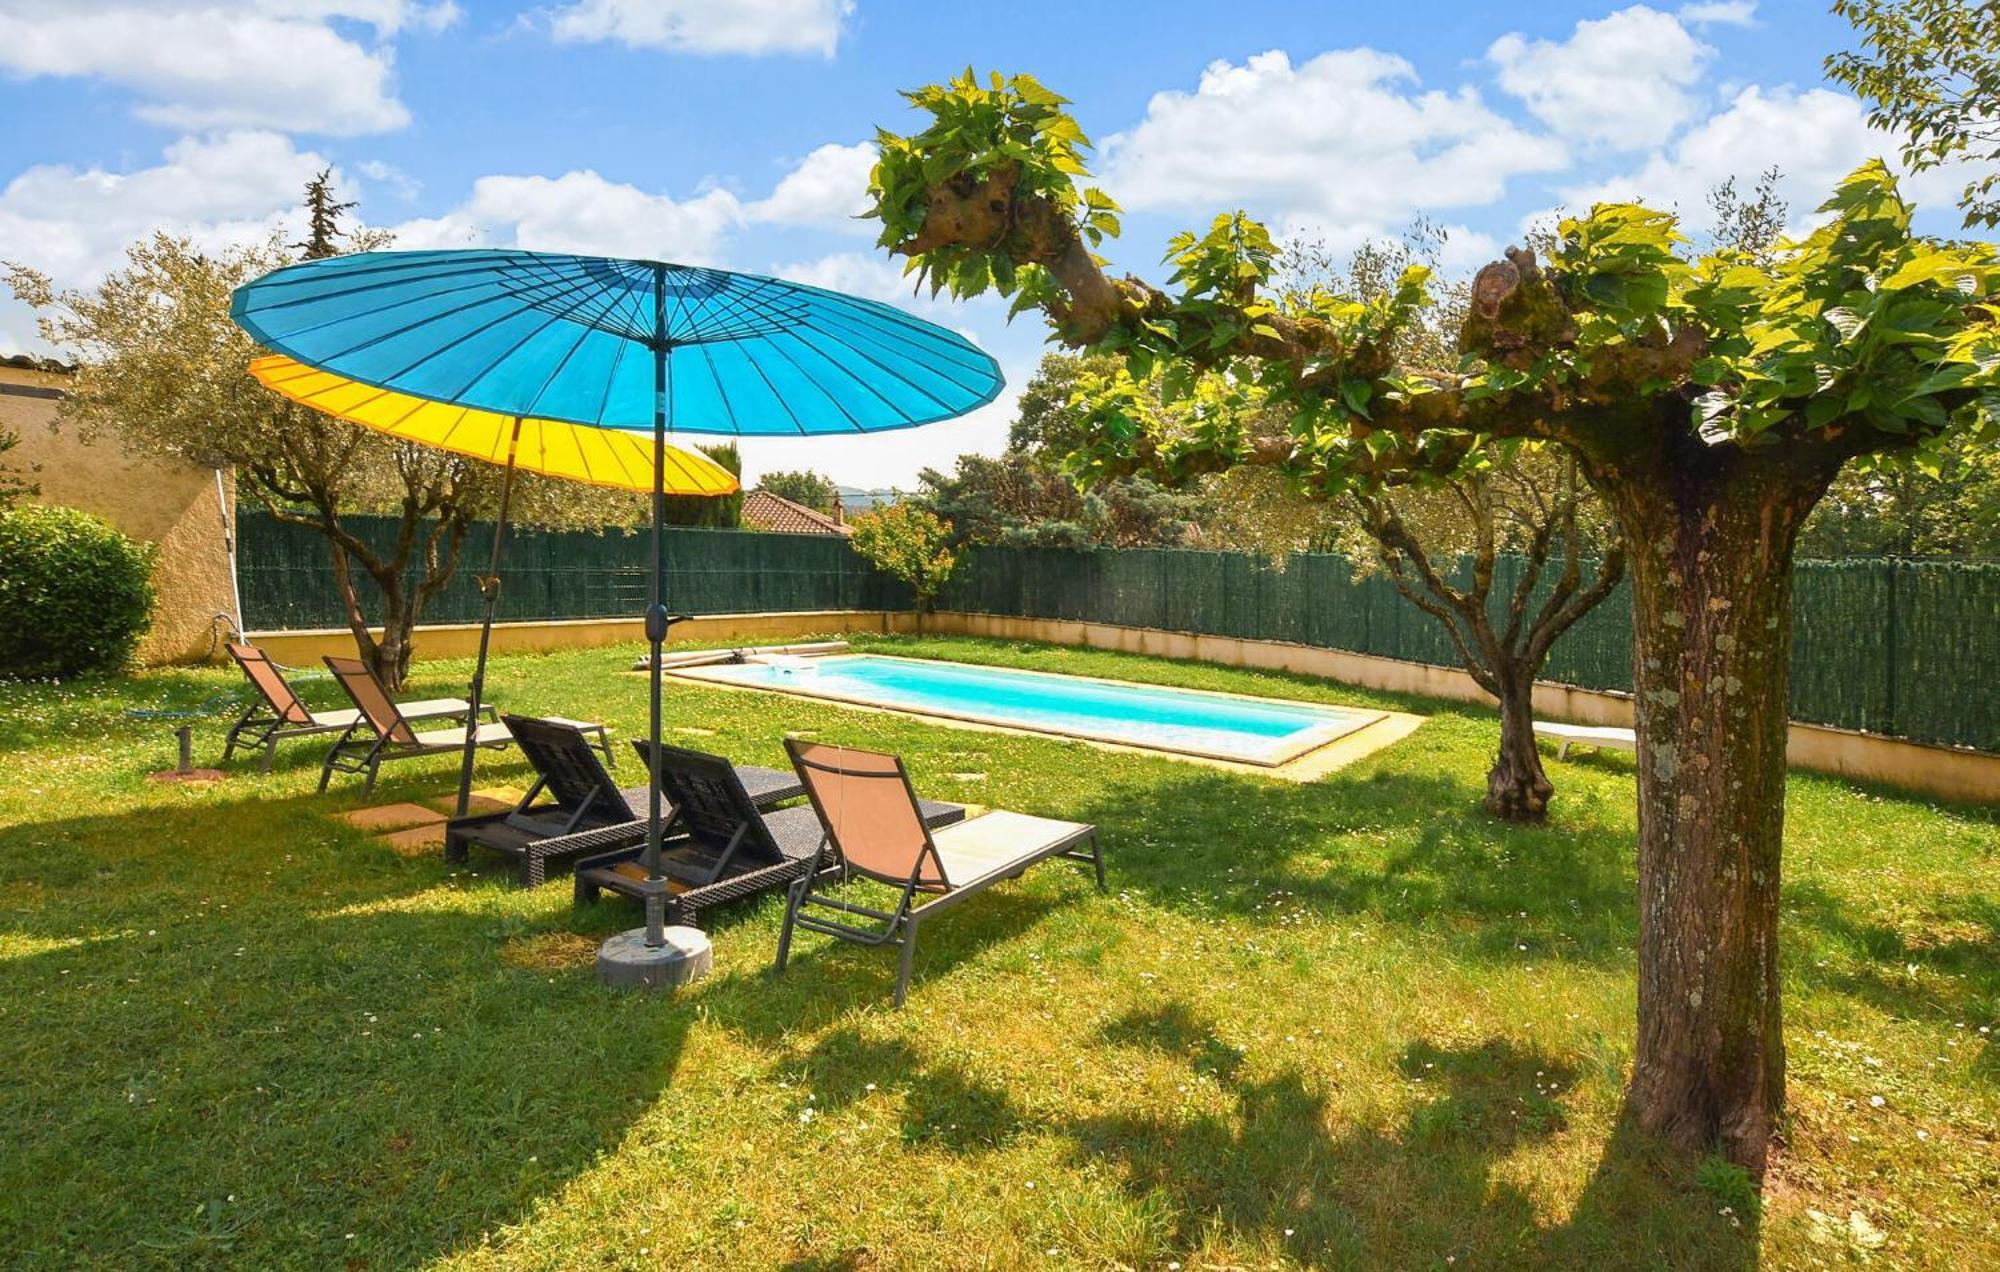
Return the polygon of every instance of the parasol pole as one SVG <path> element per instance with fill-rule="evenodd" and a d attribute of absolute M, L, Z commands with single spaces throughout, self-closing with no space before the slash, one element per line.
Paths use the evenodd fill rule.
<path fill-rule="evenodd" d="M 652 562 L 649 605 L 645 626 L 650 649 L 650 686 L 648 820 L 644 858 L 649 885 L 645 901 L 645 946 L 656 950 L 665 944 L 664 925 L 665 898 L 661 862 L 663 829 L 661 775 L 663 645 L 669 624 L 664 598 L 663 527 L 665 516 L 664 461 L 668 406 L 668 351 L 665 315 L 665 266 L 657 263 L 653 268 L 655 292 L 655 321 L 653 338 L 655 399 L 653 427 Z"/>
<path fill-rule="evenodd" d="M 479 580 L 484 603 L 484 613 L 475 667 L 469 690 L 469 708 L 465 729 L 465 740 L 456 805 L 456 817 L 463 818 L 468 814 L 477 745 L 478 717 L 481 705 L 492 628 L 500 592 L 500 560 L 516 469 L 516 456 L 523 420 L 517 415 L 514 419 L 509 441 L 498 515 L 494 531 L 488 574 Z"/>

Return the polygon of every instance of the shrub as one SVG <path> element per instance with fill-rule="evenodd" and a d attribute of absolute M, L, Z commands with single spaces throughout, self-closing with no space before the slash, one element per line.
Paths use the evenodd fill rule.
<path fill-rule="evenodd" d="M 154 549 L 130 540 L 95 516 L 70 508 L 29 505 L 0 512 L 0 646 L 0 675 L 27 678 L 68 677 L 95 671 L 115 671 L 125 666 L 151 621 L 155 597 L 150 578 Z"/>
<path fill-rule="evenodd" d="M 852 544 L 856 551 L 873 565 L 913 587 L 918 614 L 926 613 L 957 564 L 955 554 L 949 549 L 950 529 L 930 511 L 908 503 L 897 503 L 872 510 L 855 520 Z"/>

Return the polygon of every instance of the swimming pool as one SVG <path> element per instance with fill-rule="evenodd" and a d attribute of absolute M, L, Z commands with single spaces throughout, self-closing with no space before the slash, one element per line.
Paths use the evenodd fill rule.
<path fill-rule="evenodd" d="M 1382 713 L 1057 674 L 869 654 L 687 667 L 674 674 L 711 681 L 1266 766 L 1279 765 L 1383 718 Z"/>

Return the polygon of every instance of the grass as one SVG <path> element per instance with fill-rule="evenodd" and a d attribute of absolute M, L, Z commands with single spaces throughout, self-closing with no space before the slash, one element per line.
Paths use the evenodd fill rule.
<path fill-rule="evenodd" d="M 964 640 L 897 640 L 895 651 L 1430 713 L 1413 736 L 1315 785 L 1292 785 L 1054 740 L 951 729 L 802 699 L 673 685 L 667 707 L 675 736 L 743 760 L 777 763 L 786 729 L 905 753 L 925 793 L 1100 823 L 1112 887 L 1099 895 L 1080 868 L 1052 862 L 927 930 L 908 1010 L 888 1010 L 894 956 L 806 938 L 786 977 L 767 977 L 781 907 L 774 898 L 714 915 L 718 975 L 673 999 L 611 995 L 593 982 L 594 943 L 637 917 L 616 903 L 576 913 L 564 883 L 519 892 L 494 863 L 402 856 L 329 816 L 361 804 L 353 781 L 317 798 L 312 745 L 292 744 L 269 779 L 247 764 L 212 789 L 146 784 L 172 757 L 171 721 L 129 719 L 129 709 L 192 707 L 231 685 L 223 671 L 167 671 L 103 685 L 0 687 L 0 1265 L 334 1267 L 1110 1267 L 1837 1266 L 1867 1260 L 1933 1268 L 2000 1265 L 2000 1050 L 1999 816 L 1801 775 L 1791 783 L 1784 932 L 1791 1102 L 1784 1152 L 1759 1203 L 1718 1163 L 1656 1161 L 1615 1127 L 1633 1014 L 1632 764 L 1617 754 L 1552 766 L 1560 793 L 1548 829 L 1500 829 L 1476 808 L 1497 728 L 1483 713 L 1374 696 L 1320 681 L 1107 654 Z M 633 737 L 645 707 L 625 649 L 498 660 L 490 692 L 507 707 L 601 717 Z M 392 765 L 375 802 L 444 794 L 452 761 Z M 423 663 L 413 693 L 449 694 L 466 666 Z M 490 759 L 486 780 L 519 780 L 512 760 Z"/>

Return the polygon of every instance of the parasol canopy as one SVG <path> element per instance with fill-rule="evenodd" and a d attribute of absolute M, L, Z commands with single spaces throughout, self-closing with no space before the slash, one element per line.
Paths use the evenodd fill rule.
<path fill-rule="evenodd" d="M 503 466 L 508 464 L 516 417 L 411 396 L 363 384 L 278 354 L 253 359 L 248 372 L 268 389 L 317 411 L 401 439 Z M 512 452 L 515 467 L 553 478 L 643 493 L 653 487 L 653 447 L 644 434 L 538 418 L 523 418 Z M 666 492 L 675 495 L 714 496 L 733 494 L 740 488 L 736 476 L 704 454 L 669 446 L 665 458 Z"/>
<path fill-rule="evenodd" d="M 757 436 L 863 435 L 954 418 L 995 399 L 1004 382 L 995 361 L 967 338 L 888 305 L 769 277 L 664 262 L 496 249 L 364 252 L 282 267 L 235 290 L 231 316 L 263 346 L 309 366 L 382 390 L 470 408 L 507 420 L 547 420 L 620 431 L 651 420 L 654 459 L 651 600 L 645 617 L 651 669 L 649 734 L 654 765 L 648 803 L 646 950 L 665 950 L 660 774 L 661 652 L 668 626 L 662 564 L 666 439 L 670 431 Z"/>
<path fill-rule="evenodd" d="M 994 399 L 1004 382 L 993 359 L 964 337 L 885 304 L 767 277 L 665 263 L 494 249 L 357 253 L 287 266 L 237 289 L 231 314 L 261 344 L 305 364 L 369 385 L 490 412 L 615 429 L 645 429 L 658 418 L 672 431 L 773 437 L 865 433 L 909 427 L 960 415 Z M 673 353 L 663 386 L 658 355 Z"/>

